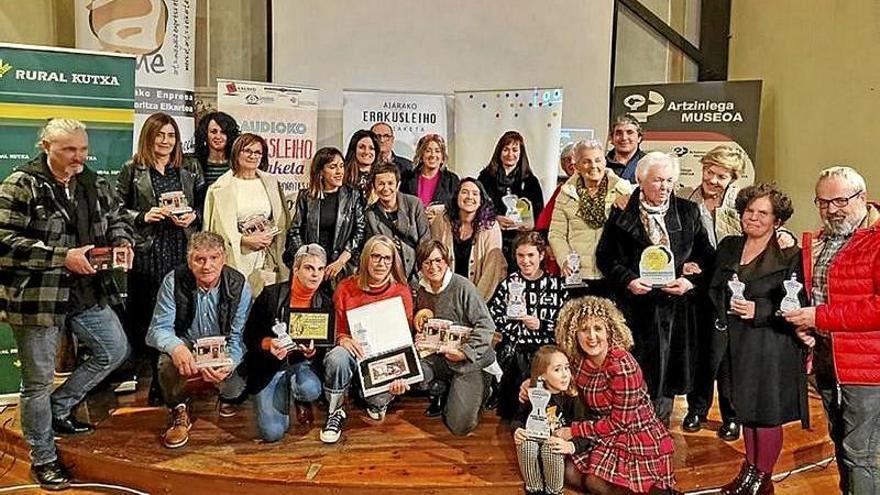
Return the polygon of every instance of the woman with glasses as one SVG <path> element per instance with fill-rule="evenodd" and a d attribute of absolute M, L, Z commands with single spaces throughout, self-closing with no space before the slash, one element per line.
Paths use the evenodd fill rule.
<path fill-rule="evenodd" d="M 730 363 L 730 399 L 742 427 L 745 440 L 745 458 L 740 472 L 734 480 L 723 487 L 722 494 L 773 493 L 772 471 L 782 448 L 783 424 L 799 420 L 804 428 L 808 427 L 807 380 L 804 364 L 805 350 L 795 332 L 795 326 L 788 323 L 778 311 L 787 291 L 784 285 L 800 278 L 801 253 L 797 247 L 781 248 L 775 231 L 793 214 L 791 200 L 774 185 L 758 184 L 744 189 L 737 195 L 735 206 L 741 220 L 743 234 L 725 237 L 719 244 L 709 290 L 717 330 L 727 335 L 727 345 L 723 355 Z M 797 305 L 806 305 L 806 293 L 801 289 Z M 739 293 L 733 292 L 733 279 L 744 285 Z"/>
<path fill-rule="evenodd" d="M 419 243 L 430 238 L 430 233 L 424 207 L 416 197 L 399 192 L 400 177 L 397 165 L 390 163 L 379 166 L 372 178 L 372 188 L 378 200 L 366 209 L 367 237 L 378 234 L 386 235 L 394 240 L 403 260 L 405 273 L 411 285 L 416 286 L 418 278 L 418 268 L 415 262 L 415 252 Z"/>
<path fill-rule="evenodd" d="M 379 162 L 379 142 L 376 134 L 368 130 L 361 129 L 355 132 L 350 139 L 345 158 L 345 184 L 358 191 L 364 204 L 371 204 L 370 176 Z"/>
<path fill-rule="evenodd" d="M 455 325 L 469 328 L 469 334 L 455 346 L 446 347 L 421 359 L 424 381 L 417 387 L 427 391 L 432 398 L 431 404 L 425 414 L 429 416 L 442 416 L 449 430 L 456 436 L 466 435 L 477 427 L 483 405 L 488 395 L 491 375 L 482 370 L 494 362 L 495 356 L 491 344 L 495 326 L 484 301 L 470 281 L 451 271 L 450 252 L 446 245 L 436 240 L 430 240 L 418 245 L 417 258 L 421 273 L 415 304 L 421 320 L 427 320 L 423 316 L 451 321 Z M 419 332 L 424 331 L 424 321 L 419 321 L 416 326 Z M 420 343 L 423 334 L 419 333 L 415 339 Z"/>
<path fill-rule="evenodd" d="M 345 166 L 340 150 L 332 147 L 325 147 L 318 150 L 312 159 L 308 189 L 300 192 L 297 199 L 290 229 L 287 233 L 287 248 L 284 254 L 284 262 L 288 265 L 292 264 L 294 256 L 299 247 L 305 244 L 315 243 L 324 248 L 327 254 L 328 264 L 325 271 L 325 279 L 333 285 L 342 278 L 356 271 L 358 255 L 364 239 L 365 224 L 362 199 L 357 189 L 344 184 Z"/>
<path fill-rule="evenodd" d="M 256 134 L 244 133 L 233 143 L 231 169 L 223 175 L 207 190 L 205 206 L 205 230 L 216 233 L 226 240 L 227 264 L 245 275 L 253 291 L 254 297 L 258 296 L 264 286 L 281 282 L 289 278 L 289 269 L 282 261 L 285 245 L 284 233 L 290 226 L 290 216 L 281 187 L 275 176 L 262 171 L 267 165 L 267 146 L 265 140 Z"/>
<path fill-rule="evenodd" d="M 320 434 L 320 438 L 325 444 L 338 442 L 347 415 L 343 405 L 357 365 L 357 360 L 365 356 L 363 346 L 352 337 L 352 330 L 348 325 L 347 311 L 379 301 L 400 297 L 410 325 L 413 312 L 412 294 L 403 271 L 401 259 L 393 240 L 383 235 L 377 235 L 367 241 L 361 254 L 360 265 L 356 274 L 340 282 L 333 296 L 335 311 L 336 346 L 324 358 L 325 373 L 324 386 L 329 406 L 325 425 Z M 371 419 L 378 421 L 384 419 L 387 408 L 394 395 L 403 393 L 407 387 L 399 380 L 392 383 L 391 391 L 366 398 L 367 412 Z"/>
<path fill-rule="evenodd" d="M 203 180 L 199 168 L 183 159 L 180 134 L 176 120 L 164 113 L 154 113 L 147 118 L 141 130 L 136 154 L 123 165 L 116 182 L 117 194 L 123 204 L 123 213 L 134 228 L 136 250 L 132 268 L 128 275 L 129 299 L 140 302 L 127 307 L 127 325 L 136 357 L 150 352 L 144 342 L 161 282 L 165 274 L 186 261 L 187 238 L 199 229 L 199 214 L 192 210 L 176 212 L 170 207 L 161 205 L 160 198 L 167 193 L 182 194 L 190 206 L 195 204 L 197 192 Z M 121 372 L 123 381 L 135 385 L 134 369 Z M 158 381 L 154 379 L 150 397 L 158 399 Z"/>
<path fill-rule="evenodd" d="M 459 177 L 445 166 L 448 159 L 446 144 L 443 138 L 437 134 L 427 134 L 420 139 L 416 148 L 414 160 L 414 171 L 403 178 L 400 189 L 404 193 L 418 197 L 425 207 L 429 222 L 444 210 L 445 206 L 458 190 Z"/>
<path fill-rule="evenodd" d="M 475 179 L 468 177 L 460 182 L 454 197 L 450 199 L 443 214 L 435 216 L 430 225 L 432 237 L 445 245 L 450 254 L 450 264 L 453 272 L 465 277 L 475 284 L 478 292 L 483 299 L 487 300 L 491 297 L 500 281 L 507 275 L 507 263 L 502 252 L 502 235 L 491 201 L 481 183 Z"/>

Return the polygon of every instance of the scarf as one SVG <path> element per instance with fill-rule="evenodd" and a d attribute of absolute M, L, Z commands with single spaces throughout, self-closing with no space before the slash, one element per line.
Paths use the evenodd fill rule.
<path fill-rule="evenodd" d="M 317 289 L 309 289 L 303 285 L 295 275 L 292 278 L 292 282 L 290 304 L 291 308 L 305 309 L 310 308 L 312 299 Z"/>
<path fill-rule="evenodd" d="M 606 174 L 600 182 L 598 190 L 594 197 L 590 196 L 583 177 L 579 178 L 576 189 L 578 196 L 578 207 L 577 216 L 581 218 L 589 228 L 594 229 L 602 228 L 606 220 L 605 199 L 607 195 L 608 181 Z"/>
<path fill-rule="evenodd" d="M 659 206 L 654 206 L 647 203 L 642 192 L 639 201 L 640 216 L 649 238 L 652 244 L 657 245 L 661 244 L 667 247 L 670 247 L 669 235 L 665 223 L 665 215 L 670 205 L 671 197 L 663 204 Z"/>

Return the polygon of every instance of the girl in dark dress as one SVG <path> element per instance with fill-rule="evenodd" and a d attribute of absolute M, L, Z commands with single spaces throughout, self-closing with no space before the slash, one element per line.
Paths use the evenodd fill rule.
<path fill-rule="evenodd" d="M 716 329 L 728 333 L 728 346 L 713 353 L 717 362 L 727 356 L 731 365 L 730 386 L 732 403 L 743 426 L 746 454 L 741 471 L 733 481 L 723 487 L 722 493 L 773 493 L 772 472 L 782 446 L 783 424 L 799 419 L 804 427 L 808 426 L 807 388 L 803 349 L 793 327 L 777 312 L 786 293 L 783 283 L 799 277 L 800 255 L 797 247 L 779 248 L 776 231 L 793 213 L 790 199 L 772 185 L 760 184 L 743 189 L 736 198 L 736 208 L 742 219 L 743 235 L 725 237 L 718 246 L 716 264 L 708 291 L 716 316 Z M 729 285 L 734 275 L 746 286 L 742 298 L 734 297 Z M 800 292 L 800 304 L 805 304 L 804 293 Z"/>

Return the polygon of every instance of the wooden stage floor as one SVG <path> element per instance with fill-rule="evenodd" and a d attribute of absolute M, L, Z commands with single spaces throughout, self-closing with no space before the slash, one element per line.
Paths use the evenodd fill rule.
<path fill-rule="evenodd" d="M 184 493 L 188 495 L 236 493 L 346 494 L 407 493 L 432 494 L 510 494 L 523 493 L 509 428 L 488 410 L 476 432 L 463 438 L 452 437 L 439 419 L 424 418 L 425 399 L 407 397 L 395 404 L 382 424 L 370 420 L 363 411 L 348 407 L 349 418 L 339 444 L 323 445 L 317 437 L 323 413 L 316 407 L 316 424 L 308 432 L 294 424 L 285 440 L 270 445 L 257 442 L 251 407 L 247 403 L 234 418 L 218 418 L 215 401 L 207 399 L 196 402 L 196 420 L 187 446 L 173 451 L 162 447 L 160 437 L 168 418 L 165 409 L 145 407 L 144 393 L 116 398 L 106 391 L 89 400 L 86 413 L 100 426 L 94 435 L 59 440 L 61 455 L 72 467 L 79 480 L 98 481 L 131 487 L 149 493 Z M 672 432 L 676 444 L 675 463 L 679 490 L 695 493 L 720 486 L 734 476 L 742 460 L 743 441 L 726 443 L 716 438 L 717 411 L 713 411 L 708 428 L 696 434 L 681 433 L 679 424 L 685 406 L 683 398 L 677 400 Z M 775 472 L 779 473 L 826 459 L 833 453 L 819 399 L 810 397 L 812 428 L 803 431 L 797 423 L 785 426 L 784 449 Z M 777 485 L 777 493 L 817 494 L 835 493 L 837 475 L 833 465 L 825 470 L 795 474 Z M 12 450 L 19 460 L 18 473 L 27 460 L 16 407 L 0 414 L 5 452 Z M 1 457 L 0 473 L 8 463 L 8 457 Z M 79 493 L 123 493 L 111 490 Z M 0 479 L 0 485 L 9 485 L 6 479 Z"/>

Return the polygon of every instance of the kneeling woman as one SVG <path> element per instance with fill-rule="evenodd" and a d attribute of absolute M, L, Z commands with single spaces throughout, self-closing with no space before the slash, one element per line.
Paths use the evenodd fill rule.
<path fill-rule="evenodd" d="M 589 439 L 594 444 L 587 452 L 573 455 L 566 465 L 566 481 L 575 487 L 593 493 L 662 493 L 672 489 L 674 482 L 672 460 L 674 444 L 666 429 L 654 413 L 641 370 L 635 359 L 627 350 L 634 342 L 622 314 L 610 300 L 588 296 L 569 301 L 562 309 L 557 326 L 557 343 L 572 361 L 575 384 L 591 419 L 573 422 L 570 428 L 561 428 L 553 434 L 564 439 Z M 572 445 L 563 453 L 574 453 Z"/>
<path fill-rule="evenodd" d="M 353 337 L 348 324 L 347 311 L 375 302 L 398 297 L 402 298 L 407 319 L 411 325 L 413 307 L 411 291 L 404 274 L 403 265 L 394 241 L 387 236 L 377 235 L 367 241 L 361 254 L 358 273 L 340 282 L 334 293 L 336 340 L 337 345 L 325 356 L 325 389 L 329 405 L 326 423 L 320 434 L 321 440 L 326 443 L 337 443 L 347 416 L 342 406 L 357 366 L 357 359 L 364 357 L 364 349 Z M 390 393 L 383 393 L 366 398 L 367 412 L 371 419 L 379 421 L 384 418 L 387 407 L 394 395 L 406 391 L 401 379 L 392 383 Z"/>
<path fill-rule="evenodd" d="M 318 309 L 332 314 L 332 302 L 329 295 L 320 290 L 326 264 L 326 252 L 317 244 L 302 245 L 294 256 L 292 280 L 266 287 L 252 306 L 244 331 L 244 340 L 247 350 L 245 361 L 248 372 L 247 381 L 248 393 L 253 394 L 257 427 L 263 441 L 272 442 L 282 439 L 290 424 L 289 409 L 291 395 L 295 402 L 296 420 L 302 426 L 311 425 L 313 418 L 311 402 L 317 399 L 321 392 L 321 382 L 313 367 L 312 358 L 317 354 L 312 341 L 308 346 L 300 345 L 295 350 L 287 350 L 273 329 L 282 322 L 286 331 L 291 309 Z"/>
<path fill-rule="evenodd" d="M 493 363 L 495 356 L 491 344 L 495 327 L 485 303 L 473 284 L 466 278 L 452 272 L 450 268 L 450 254 L 446 245 L 437 240 L 429 240 L 419 245 L 417 252 L 417 261 L 421 269 L 420 286 L 417 291 L 416 304 L 418 311 L 428 310 L 433 318 L 448 320 L 471 329 L 469 336 L 462 341 L 459 349 L 426 356 L 421 362 L 424 378 L 420 388 L 427 389 L 433 398 L 432 408 L 441 411 L 447 426 L 455 436 L 465 435 L 475 429 L 479 422 L 480 411 L 487 396 L 490 376 L 482 370 Z"/>

